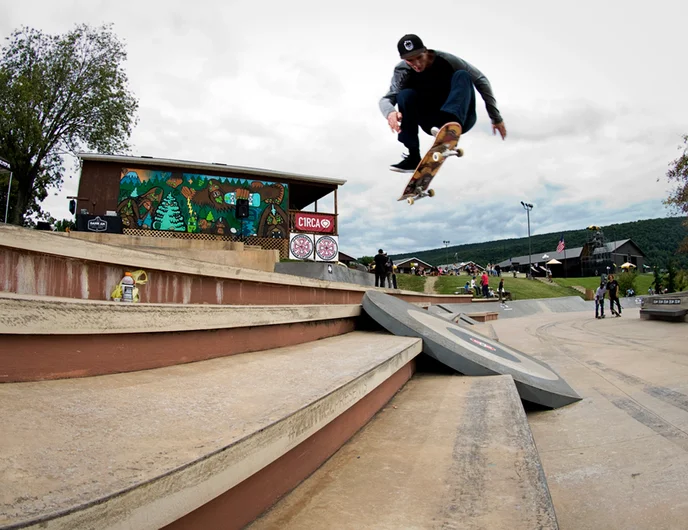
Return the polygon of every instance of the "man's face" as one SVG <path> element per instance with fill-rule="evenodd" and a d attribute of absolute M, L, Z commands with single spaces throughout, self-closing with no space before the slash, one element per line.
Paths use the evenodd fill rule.
<path fill-rule="evenodd" d="M 404 59 L 407 64 L 414 70 L 417 72 L 421 72 L 425 70 L 429 66 L 430 62 L 430 54 L 426 51 L 412 58 Z"/>

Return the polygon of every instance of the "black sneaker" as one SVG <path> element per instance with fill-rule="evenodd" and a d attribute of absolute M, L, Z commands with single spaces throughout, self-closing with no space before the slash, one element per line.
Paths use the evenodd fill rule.
<path fill-rule="evenodd" d="M 403 159 L 398 163 L 390 166 L 390 170 L 403 173 L 413 173 L 416 169 L 421 160 L 419 153 L 412 155 L 403 155 Z"/>

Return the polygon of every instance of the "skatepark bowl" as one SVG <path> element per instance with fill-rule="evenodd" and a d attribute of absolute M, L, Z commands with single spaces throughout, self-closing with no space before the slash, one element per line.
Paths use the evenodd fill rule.
<path fill-rule="evenodd" d="M 644 308 L 667 309 L 676 318 L 679 304 L 622 299 L 623 316 L 594 319 L 594 306 L 577 297 L 509 302 L 508 306 L 473 302 L 469 296 L 427 295 L 221 265 L 162 252 L 152 253 L 13 227 L 0 227 L 0 521 L 0 529 L 379 528 L 590 529 L 685 528 L 688 517 L 688 322 L 640 317 Z M 141 288 L 142 303 L 124 304 L 107 300 L 114 283 L 128 270 L 146 270 L 150 282 Z"/>

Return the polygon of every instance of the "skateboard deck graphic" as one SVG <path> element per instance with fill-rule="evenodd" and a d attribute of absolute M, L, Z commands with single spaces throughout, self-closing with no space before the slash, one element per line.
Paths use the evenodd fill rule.
<path fill-rule="evenodd" d="M 460 136 L 461 128 L 459 123 L 451 122 L 444 125 L 439 131 L 432 146 L 422 159 L 398 200 L 407 200 L 409 204 L 413 204 L 415 200 L 428 196 L 430 197 L 434 196 L 434 190 L 428 189 L 431 182 L 448 156 L 463 156 L 463 151 L 457 148 L 457 144 Z"/>

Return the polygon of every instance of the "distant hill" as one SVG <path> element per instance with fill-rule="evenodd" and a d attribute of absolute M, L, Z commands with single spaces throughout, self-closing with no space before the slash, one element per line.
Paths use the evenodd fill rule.
<path fill-rule="evenodd" d="M 679 268 L 688 269 L 688 253 L 678 253 L 681 242 L 688 237 L 688 229 L 683 223 L 686 217 L 668 217 L 602 226 L 606 241 L 632 239 L 647 256 L 647 265 L 665 267 L 669 259 L 673 258 Z M 445 264 L 449 255 L 449 263 L 473 261 L 483 266 L 488 263 L 497 263 L 515 256 L 528 255 L 528 236 L 522 238 L 498 240 L 489 242 L 458 245 L 429 250 L 406 253 L 391 256 L 394 261 L 409 257 L 417 257 L 433 265 Z M 561 232 L 531 236 L 533 255 L 554 251 L 557 246 Z M 566 247 L 571 248 L 583 246 L 587 237 L 586 228 L 564 232 Z"/>

